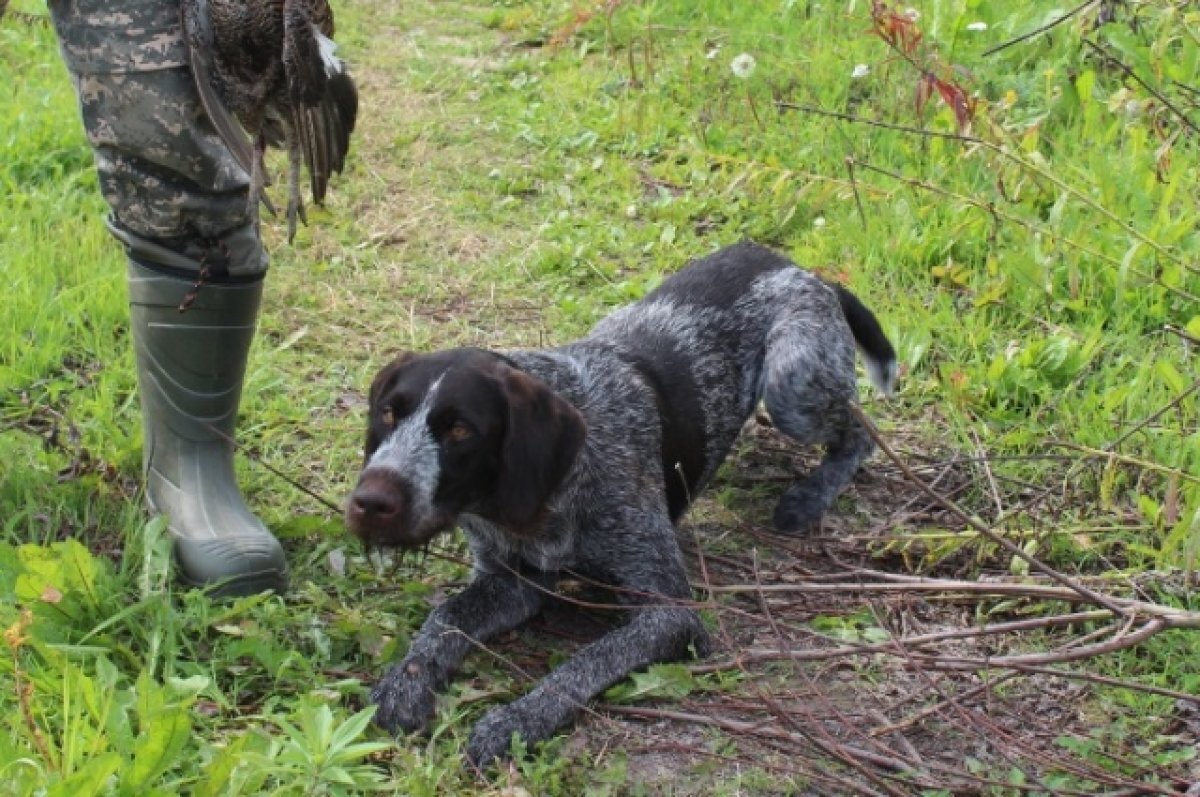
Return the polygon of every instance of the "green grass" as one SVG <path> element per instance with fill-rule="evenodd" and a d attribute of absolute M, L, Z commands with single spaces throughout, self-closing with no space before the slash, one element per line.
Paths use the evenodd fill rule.
<path fill-rule="evenodd" d="M 849 284 L 881 317 L 905 368 L 899 399 L 867 408 L 906 453 L 994 457 L 995 492 L 978 469 L 958 500 L 986 521 L 1017 507 L 1000 527 L 1056 566 L 1095 574 L 1192 567 L 1200 544 L 1200 424 L 1193 385 L 1200 325 L 1200 162 L 1196 138 L 1161 100 L 1164 96 L 1200 124 L 1200 14 L 1186 3 L 1125 3 L 1116 23 L 1092 31 L 1087 16 L 986 58 L 983 50 L 1054 18 L 1046 3 L 913 2 L 926 43 L 979 101 L 970 143 L 864 123 L 956 133 L 954 114 L 935 97 L 916 114 L 917 71 L 870 33 L 869 2 L 676 0 L 628 4 L 575 28 L 575 4 L 559 0 L 389 3 L 349 0 L 337 3 L 342 49 L 362 81 L 363 119 L 351 168 L 289 249 L 276 222 L 265 225 L 274 261 L 243 405 L 240 439 L 266 461 L 335 501 L 349 490 L 358 464 L 363 393 L 373 371 L 398 349 L 459 345 L 513 346 L 564 343 L 695 256 L 749 236 Z M 105 210 L 52 31 L 9 18 L 0 25 L 0 252 L 8 292 L 0 308 L 0 623 L 27 641 L 0 656 L 0 793 L 353 793 L 378 783 L 412 796 L 523 788 L 549 794 L 637 792 L 619 757 L 557 741 L 484 787 L 460 768 L 460 748 L 496 683 L 512 684 L 502 664 L 479 657 L 443 704 L 433 737 L 376 750 L 357 716 L 371 678 L 408 645 L 439 585 L 466 572 L 443 564 L 381 580 L 322 507 L 246 459 L 238 462 L 250 502 L 285 541 L 295 576 L 289 595 L 224 604 L 171 590 L 160 524 L 146 522 L 136 490 L 141 432 L 127 329 L 122 256 L 100 224 Z M 909 522 L 863 548 L 933 570 L 970 547 L 976 569 L 1009 567 L 1008 557 L 958 529 Z M 1200 692 L 1200 642 L 1180 632 L 1100 663 L 1102 673 Z M 1152 747 L 1166 732 L 1169 701 L 1112 689 L 1095 697 L 1096 739 L 1075 752 L 1095 757 L 1132 735 Z M 765 519 L 773 492 L 718 483 L 706 516 Z M 1131 66 L 1159 97 L 1081 44 L 1086 36 Z M 753 54 L 757 69 L 742 80 L 729 67 L 736 54 Z M 778 102 L 852 115 L 859 121 L 776 107 Z M 1053 488 L 1048 500 L 1018 509 L 1034 488 Z M 1195 608 L 1188 591 L 1163 598 Z M 344 574 L 329 560 L 346 554 Z"/>

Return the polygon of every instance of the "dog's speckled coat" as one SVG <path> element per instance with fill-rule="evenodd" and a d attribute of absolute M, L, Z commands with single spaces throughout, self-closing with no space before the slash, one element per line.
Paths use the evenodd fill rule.
<path fill-rule="evenodd" d="M 712 478 L 760 400 L 778 429 L 801 443 L 825 445 L 826 459 L 779 500 L 774 519 L 780 531 L 800 531 L 819 520 L 873 447 L 848 407 L 858 396 L 854 366 L 855 342 L 863 348 L 873 382 L 889 393 L 895 380 L 895 355 L 873 316 L 847 291 L 827 284 L 770 250 L 741 243 L 688 265 L 639 302 L 607 316 L 586 338 L 558 348 L 497 353 L 468 349 L 404 356 L 380 372 L 372 388 L 366 464 L 348 511 L 349 526 L 369 544 L 416 546 L 457 522 L 467 535 L 475 562 L 472 583 L 433 611 L 404 658 L 373 689 L 378 724 L 393 730 L 423 728 L 433 712 L 435 691 L 444 686 L 473 645 L 533 617 L 563 570 L 576 572 L 625 590 L 617 596 L 632 608 L 630 621 L 583 649 L 519 700 L 491 710 L 473 730 L 467 757 L 480 764 L 507 754 L 514 731 L 533 744 L 568 724 L 589 699 L 638 668 L 709 649 L 707 636 L 695 611 L 685 605 L 691 595 L 673 524 Z"/>

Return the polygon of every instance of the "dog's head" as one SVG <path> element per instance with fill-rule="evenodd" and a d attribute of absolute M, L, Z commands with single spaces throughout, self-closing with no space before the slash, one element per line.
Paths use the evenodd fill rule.
<path fill-rule="evenodd" d="M 425 355 L 403 354 L 378 373 L 369 391 L 369 416 L 362 473 L 348 502 L 346 516 L 349 529 L 369 546 L 415 548 L 454 525 L 460 512 L 471 512 L 496 523 L 515 535 L 527 534 L 538 527 L 550 496 L 562 483 L 583 444 L 586 426 L 578 410 L 539 380 L 518 369 L 502 356 L 480 349 L 456 349 Z"/>

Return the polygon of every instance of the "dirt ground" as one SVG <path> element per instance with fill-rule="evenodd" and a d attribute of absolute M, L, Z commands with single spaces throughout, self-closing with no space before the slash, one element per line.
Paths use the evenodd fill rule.
<path fill-rule="evenodd" d="M 930 653 L 949 663 L 1085 645 L 1103 623 L 1072 623 L 1047 631 L 973 635 L 971 629 L 1080 610 L 1061 603 L 957 592 L 857 591 L 856 585 L 883 585 L 910 572 L 900 557 L 871 557 L 899 522 L 931 524 L 947 512 L 884 461 L 865 469 L 818 533 L 800 540 L 770 533 L 767 518 L 743 518 L 711 498 L 701 499 L 679 531 L 695 584 L 715 591 L 704 607 L 718 647 L 712 656 L 651 682 L 649 694 L 633 703 L 601 703 L 582 720 L 567 744 L 569 754 L 589 759 L 597 770 L 623 757 L 629 782 L 650 795 L 901 794 L 1193 794 L 1200 771 L 1188 753 L 1200 720 L 1195 704 L 1176 701 L 1169 716 L 1140 718 L 1165 724 L 1153 749 L 1124 721 L 1106 728 L 1121 702 L 1112 688 L 1088 680 L 1097 669 L 1093 661 L 1059 666 L 1065 674 L 997 668 L 944 669 L 920 657 Z M 589 608 L 561 601 L 525 631 L 511 634 L 492 647 L 508 671 L 533 680 L 617 620 L 616 613 L 590 608 L 607 598 L 587 585 L 574 584 L 564 592 Z M 810 464 L 769 427 L 752 421 L 722 481 L 734 494 L 791 478 Z M 949 581 L 968 565 L 970 545 L 928 574 Z M 1011 573 L 983 568 L 975 583 L 1015 583 Z M 967 468 L 951 465 L 939 477 L 944 488 L 968 479 Z M 772 590 L 805 584 L 829 586 L 828 592 L 785 593 Z M 874 544 L 863 544 L 864 529 L 874 534 Z M 881 649 L 867 655 L 860 647 L 874 644 Z"/>

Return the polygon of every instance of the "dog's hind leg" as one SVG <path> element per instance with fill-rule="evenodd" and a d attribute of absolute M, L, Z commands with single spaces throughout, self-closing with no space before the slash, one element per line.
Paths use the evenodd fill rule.
<path fill-rule="evenodd" d="M 869 436 L 850 410 L 850 403 L 857 398 L 853 340 L 840 318 L 833 322 L 816 320 L 812 315 L 799 313 L 785 318 L 770 332 L 763 367 L 761 396 L 777 429 L 802 444 L 823 445 L 827 451 L 821 464 L 786 492 L 776 507 L 773 521 L 780 532 L 790 533 L 805 531 L 814 526 L 852 479 L 860 464 L 872 453 L 873 445 Z"/>
<path fill-rule="evenodd" d="M 819 466 L 789 489 L 779 501 L 774 512 L 774 524 L 779 531 L 787 533 L 802 532 L 813 528 L 852 479 L 862 461 L 873 452 L 872 442 L 857 420 L 849 412 L 847 405 L 831 406 L 826 417 L 837 416 L 844 418 L 845 425 L 830 439 L 825 440 L 826 454 Z M 778 427 L 787 432 L 786 428 L 776 420 Z"/>

